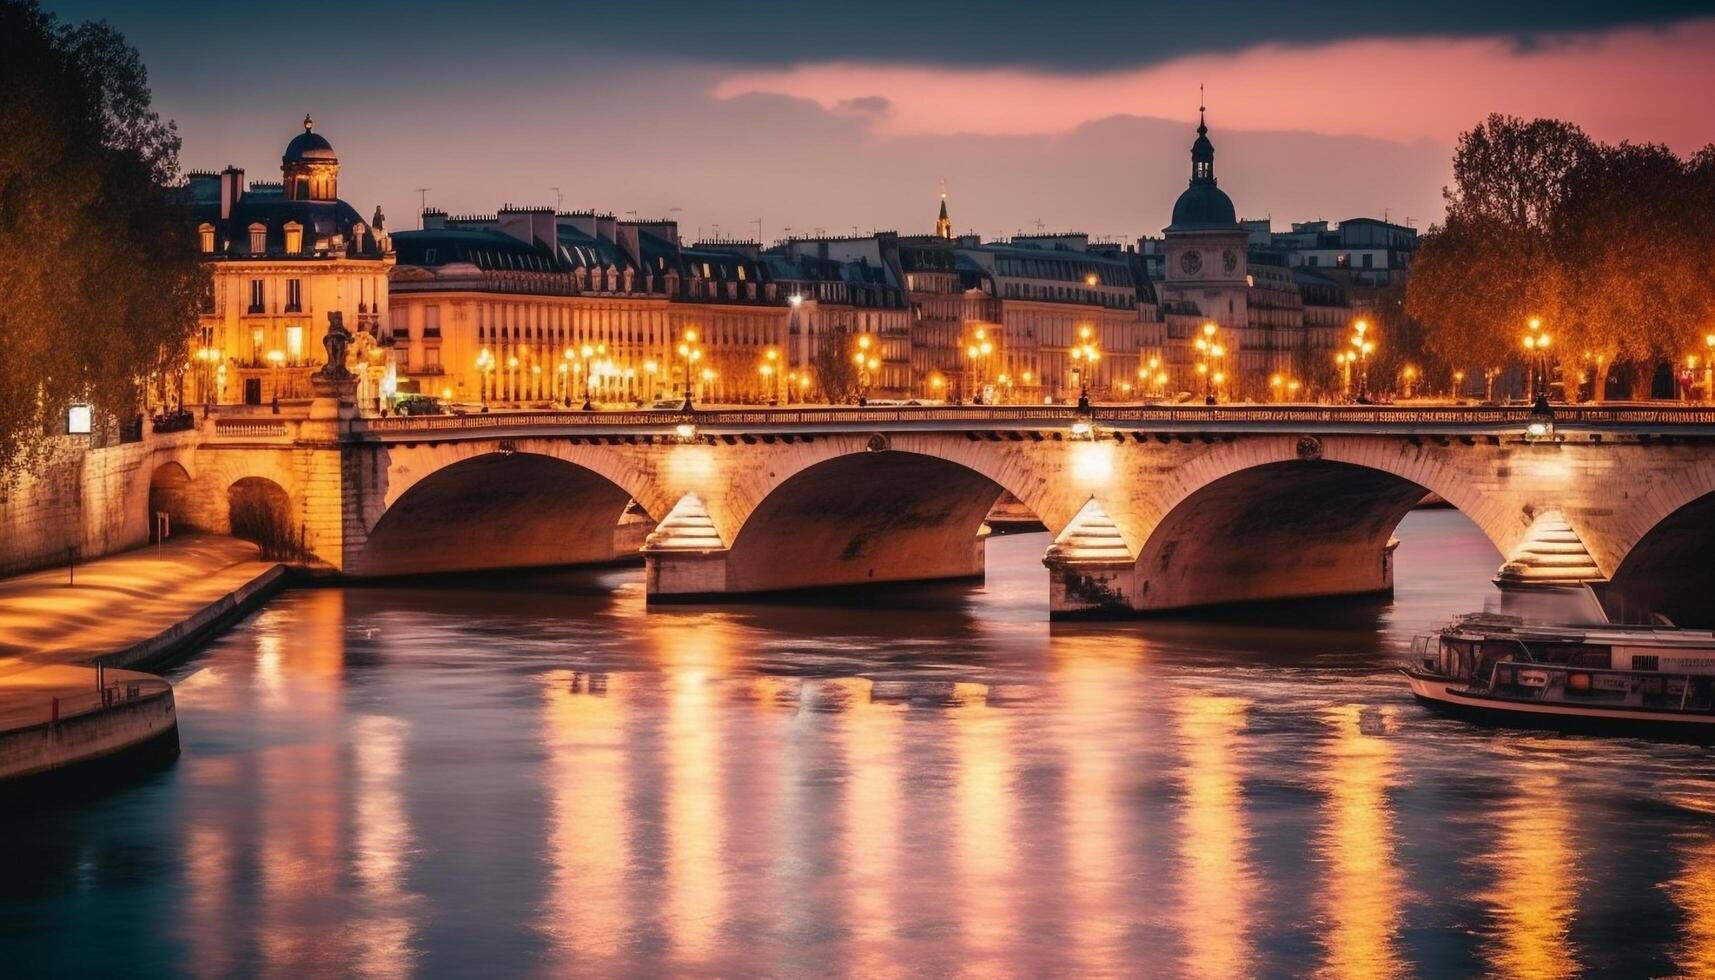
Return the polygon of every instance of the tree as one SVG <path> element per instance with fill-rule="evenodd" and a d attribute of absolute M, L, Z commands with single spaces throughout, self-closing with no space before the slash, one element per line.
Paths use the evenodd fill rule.
<path fill-rule="evenodd" d="M 32 0 L 0 0 L 0 169 L 0 343 L 0 483 L 39 461 L 69 404 L 88 400 L 105 416 L 129 416 L 138 409 L 141 383 L 148 375 L 182 371 L 206 281 L 186 203 L 176 187 L 178 134 L 151 109 L 146 72 L 135 50 L 106 22 L 64 26 Z"/>
<path fill-rule="evenodd" d="M 1599 400 L 1615 364 L 1629 366 L 1633 397 L 1647 397 L 1658 366 L 1697 352 L 1715 314 L 1715 260 L 1706 244 L 1707 229 L 1715 224 L 1715 147 L 1683 161 L 1660 145 L 1598 145 L 1569 123 L 1493 116 L 1459 140 L 1445 223 L 1426 236 L 1418 252 L 1406 298 L 1406 312 L 1425 324 L 1427 346 L 1453 366 L 1498 368 L 1517 361 L 1523 331 L 1530 318 L 1541 318 L 1551 338 L 1568 397 L 1575 397 L 1585 379 Z"/>
<path fill-rule="evenodd" d="M 853 335 L 848 333 L 827 331 L 820 335 L 812 358 L 816 379 L 826 401 L 832 405 L 855 401 L 860 393 L 860 373 L 853 359 L 857 349 Z"/>
<path fill-rule="evenodd" d="M 1578 127 L 1561 121 L 1492 115 L 1460 138 L 1453 161 L 1454 185 L 1443 190 L 1448 206 L 1445 222 L 1425 236 L 1415 260 L 1403 312 L 1426 328 L 1425 348 L 1455 370 L 1478 371 L 1505 366 L 1518 356 L 1520 338 L 1530 318 L 1539 317 L 1564 332 L 1569 283 L 1555 233 L 1556 223 L 1568 201 L 1570 173 L 1589 159 L 1597 147 Z"/>

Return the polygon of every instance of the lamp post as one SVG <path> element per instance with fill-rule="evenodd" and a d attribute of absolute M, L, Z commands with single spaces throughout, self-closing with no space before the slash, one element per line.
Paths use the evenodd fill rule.
<path fill-rule="evenodd" d="M 683 339 L 677 349 L 679 356 L 684 362 L 684 370 L 685 384 L 682 411 L 689 412 L 694 411 L 692 390 L 694 365 L 701 359 L 702 353 L 697 345 L 698 335 L 696 329 L 688 328 L 683 332 Z"/>
<path fill-rule="evenodd" d="M 1079 343 L 1069 351 L 1076 384 L 1079 390 L 1078 406 L 1081 411 L 1089 409 L 1088 374 L 1094 370 L 1096 362 L 1100 359 L 1099 347 L 1093 339 L 1092 327 L 1086 325 L 1079 328 Z"/>
<path fill-rule="evenodd" d="M 657 394 L 655 387 L 655 376 L 659 369 L 658 363 L 653 359 L 647 359 L 643 365 L 643 370 L 646 381 L 645 383 L 651 399 L 655 398 Z"/>
<path fill-rule="evenodd" d="M 1367 362 L 1375 347 L 1375 342 L 1368 337 L 1369 324 L 1363 319 L 1357 319 L 1353 325 L 1354 332 L 1350 340 L 1353 350 L 1349 352 L 1349 359 L 1356 363 L 1357 397 L 1360 402 L 1367 401 Z"/>
<path fill-rule="evenodd" d="M 1528 395 L 1536 402 L 1546 404 L 1548 391 L 1547 377 L 1549 368 L 1551 337 L 1543 328 L 1541 318 L 1531 317 L 1528 321 L 1528 330 L 1522 338 L 1527 364 Z"/>
<path fill-rule="evenodd" d="M 1452 375 L 1453 383 L 1453 390 L 1451 394 L 1454 400 L 1457 401 L 1463 397 L 1463 385 L 1466 373 L 1462 370 L 1455 370 Z"/>
<path fill-rule="evenodd" d="M 1217 386 L 1224 381 L 1224 372 L 1220 368 L 1220 362 L 1224 355 L 1224 348 L 1218 341 L 1218 325 L 1212 321 L 1207 321 L 1202 326 L 1202 335 L 1196 338 L 1194 345 L 1201 358 L 1197 366 L 1198 373 L 1203 377 L 1205 384 L 1205 404 L 1210 406 L 1217 404 Z"/>
<path fill-rule="evenodd" d="M 779 392 L 778 379 L 781 374 L 779 365 L 780 353 L 775 347 L 767 347 L 764 352 L 764 361 L 759 369 L 764 379 L 766 392 L 768 396 L 770 405 L 778 405 L 781 401 Z"/>

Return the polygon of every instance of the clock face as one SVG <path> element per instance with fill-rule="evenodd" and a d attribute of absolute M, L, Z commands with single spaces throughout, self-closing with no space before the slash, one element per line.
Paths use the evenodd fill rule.
<path fill-rule="evenodd" d="M 1226 250 L 1223 255 L 1223 264 L 1226 272 L 1231 273 L 1236 270 L 1238 263 L 1238 256 L 1233 250 Z"/>
<path fill-rule="evenodd" d="M 1200 252 L 1194 250 L 1182 253 L 1181 262 L 1182 270 L 1189 275 L 1195 275 L 1200 271 L 1202 264 L 1202 258 Z"/>

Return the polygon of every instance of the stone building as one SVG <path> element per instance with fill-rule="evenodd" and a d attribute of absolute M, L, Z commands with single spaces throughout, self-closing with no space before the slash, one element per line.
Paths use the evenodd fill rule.
<path fill-rule="evenodd" d="M 281 159 L 281 182 L 246 182 L 244 170 L 230 165 L 221 172 L 192 171 L 186 184 L 203 254 L 212 271 L 212 290 L 207 298 L 191 367 L 198 402 L 259 405 L 279 399 L 309 398 L 308 376 L 324 359 L 322 342 L 332 313 L 359 337 L 354 346 L 365 385 L 363 397 L 372 404 L 386 375 L 389 356 L 379 330 L 388 313 L 388 274 L 394 263 L 393 249 L 379 207 L 369 222 L 337 195 L 340 163 L 332 147 L 306 115 L 302 131 L 289 141 Z"/>
<path fill-rule="evenodd" d="M 868 389 L 875 395 L 902 393 L 910 388 L 909 309 L 893 271 L 882 264 L 787 248 L 764 252 L 758 242 L 718 240 L 683 245 L 674 221 L 620 221 L 610 214 L 507 207 L 492 215 L 458 216 L 426 211 L 423 230 L 396 235 L 400 258 L 394 273 L 391 337 L 409 355 L 401 372 L 407 385 L 460 402 L 581 403 L 586 393 L 596 401 L 647 401 L 691 394 L 697 400 L 751 403 L 821 396 L 812 368 L 819 339 L 835 332 L 871 338 L 881 360 Z M 680 351 L 693 334 L 694 362 Z"/>

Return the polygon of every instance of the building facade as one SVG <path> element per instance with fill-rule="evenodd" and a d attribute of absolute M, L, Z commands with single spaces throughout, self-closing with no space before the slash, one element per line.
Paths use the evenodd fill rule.
<path fill-rule="evenodd" d="M 281 159 L 281 182 L 246 182 L 244 170 L 231 166 L 220 172 L 192 171 L 186 184 L 203 254 L 212 272 L 212 289 L 205 301 L 191 373 L 197 399 L 207 404 L 271 404 L 310 397 L 307 377 L 325 361 L 322 342 L 333 316 L 354 333 L 353 358 L 361 380 L 360 400 L 373 407 L 390 375 L 391 353 L 380 330 L 389 313 L 388 277 L 396 257 L 379 208 L 368 222 L 337 196 L 340 163 L 332 147 L 306 115 L 302 131 L 289 142 Z"/>

